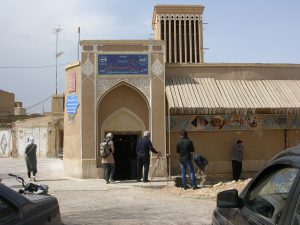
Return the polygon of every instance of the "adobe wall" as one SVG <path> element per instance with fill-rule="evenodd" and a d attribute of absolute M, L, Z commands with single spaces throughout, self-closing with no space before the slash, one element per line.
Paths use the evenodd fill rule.
<path fill-rule="evenodd" d="M 14 107 L 15 95 L 12 93 L 11 93 L 4 91 L 0 90 L 0 103 L 1 101 L 0 108 L 0 114 L 6 114 L 13 115 L 14 113 Z"/>
<path fill-rule="evenodd" d="M 82 101 L 81 88 L 81 69 L 79 63 L 75 63 L 68 66 L 66 70 L 66 78 L 65 101 L 66 104 L 68 96 L 72 93 L 78 97 L 79 107 L 78 107 L 75 115 L 71 115 L 67 114 L 67 110 L 64 111 L 64 147 L 63 151 L 64 171 L 66 175 L 80 178 L 83 172 L 82 163 L 82 149 L 81 126 L 81 119 L 82 109 L 81 105 Z M 70 89 L 70 81 L 71 83 L 75 80 L 75 90 Z"/>
<path fill-rule="evenodd" d="M 197 153 L 203 154 L 209 161 L 208 172 L 208 180 L 228 180 L 232 179 L 231 157 L 232 147 L 237 140 L 239 139 L 243 141 L 244 149 L 244 156 L 242 178 L 246 179 L 253 176 L 263 165 L 275 155 L 286 148 L 296 146 L 300 140 L 300 130 L 293 130 L 264 130 L 242 131 L 189 131 L 189 137 L 193 142 Z M 180 138 L 179 132 L 171 132 L 170 137 L 170 144 L 171 155 L 170 159 L 171 163 L 171 175 L 180 175 L 179 156 L 176 152 L 176 145 Z M 167 133 L 167 138 L 169 134 Z"/>
<path fill-rule="evenodd" d="M 9 157 L 11 155 L 12 151 L 12 133 L 10 128 L 0 128 L 0 157 Z"/>

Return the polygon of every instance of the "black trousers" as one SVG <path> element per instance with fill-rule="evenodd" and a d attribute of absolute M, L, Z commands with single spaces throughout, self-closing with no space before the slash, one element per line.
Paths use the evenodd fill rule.
<path fill-rule="evenodd" d="M 150 156 L 149 154 L 143 155 L 145 154 L 138 154 L 137 157 L 137 180 L 140 180 L 142 176 L 142 171 L 144 166 L 143 182 L 144 181 L 148 180 L 149 167 L 150 163 Z"/>
<path fill-rule="evenodd" d="M 233 179 L 236 181 L 238 181 L 240 177 L 242 169 L 242 162 L 234 160 L 232 160 L 232 171 Z"/>

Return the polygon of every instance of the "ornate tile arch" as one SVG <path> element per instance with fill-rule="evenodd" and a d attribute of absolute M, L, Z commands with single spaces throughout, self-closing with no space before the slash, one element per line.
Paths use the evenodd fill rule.
<path fill-rule="evenodd" d="M 120 131 L 138 131 L 142 132 L 145 131 L 145 125 L 143 121 L 133 112 L 130 110 L 126 108 L 120 108 L 120 109 L 114 112 L 108 117 L 106 118 L 101 127 L 101 139 L 105 138 L 104 137 L 104 132 L 107 131 L 113 132 L 115 131 L 119 132 Z"/>
<path fill-rule="evenodd" d="M 150 103 L 150 78 L 146 77 L 138 78 L 123 78 L 119 77 L 117 78 L 97 78 L 96 85 L 96 97 L 97 95 L 96 101 L 98 102 L 103 95 L 110 89 L 120 83 L 124 82 L 129 84 L 135 87 L 143 93 L 147 99 L 148 103 Z"/>

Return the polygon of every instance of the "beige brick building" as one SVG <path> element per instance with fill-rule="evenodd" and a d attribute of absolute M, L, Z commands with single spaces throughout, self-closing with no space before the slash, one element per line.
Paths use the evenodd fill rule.
<path fill-rule="evenodd" d="M 135 147 L 137 140 L 146 129 L 152 132 L 152 141 L 156 149 L 169 156 L 168 160 L 164 158 L 171 175 L 179 175 L 178 156 L 175 149 L 180 129 L 186 129 L 197 150 L 209 159 L 209 178 L 214 179 L 229 179 L 231 175 L 231 148 L 237 139 L 243 140 L 245 146 L 243 176 L 249 177 L 276 153 L 299 142 L 300 119 L 299 115 L 300 105 L 300 65 L 290 64 L 213 64 L 205 63 L 203 49 L 202 19 L 204 7 L 200 5 L 193 6 L 183 5 L 159 5 L 154 8 L 152 23 L 155 40 L 81 40 L 81 62 L 75 62 L 67 67 L 66 72 L 67 83 L 65 91 L 66 108 L 64 126 L 64 162 L 65 172 L 70 176 L 84 178 L 102 178 L 102 168 L 97 147 L 107 132 L 114 133 L 116 169 L 116 180 L 136 179 L 136 162 Z"/>
<path fill-rule="evenodd" d="M 14 107 L 15 95 L 12 93 L 1 90 L 0 91 L 0 101 L 1 99 L 0 108 L 0 115 L 13 115 L 14 113 Z"/>

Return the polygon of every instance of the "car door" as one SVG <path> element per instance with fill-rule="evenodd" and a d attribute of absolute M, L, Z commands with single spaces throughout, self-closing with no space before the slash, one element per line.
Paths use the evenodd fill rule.
<path fill-rule="evenodd" d="M 267 168 L 256 178 L 243 195 L 243 207 L 240 209 L 231 209 L 228 215 L 228 224 L 241 225 L 245 224 L 246 225 L 267 225 L 284 224 L 285 219 L 282 215 L 287 213 L 287 207 L 291 202 L 287 199 L 291 199 L 296 186 L 295 181 L 299 174 L 299 169 L 291 167 L 287 165 L 272 165 Z"/>
<path fill-rule="evenodd" d="M 16 224 L 16 219 L 18 216 L 18 212 L 16 207 L 9 202 L 0 194 L 0 224 Z"/>
<path fill-rule="evenodd" d="M 298 179 L 298 183 L 295 189 L 295 191 L 293 195 L 292 200 L 287 213 L 285 223 L 287 224 L 296 225 L 300 225 L 300 179 Z"/>

